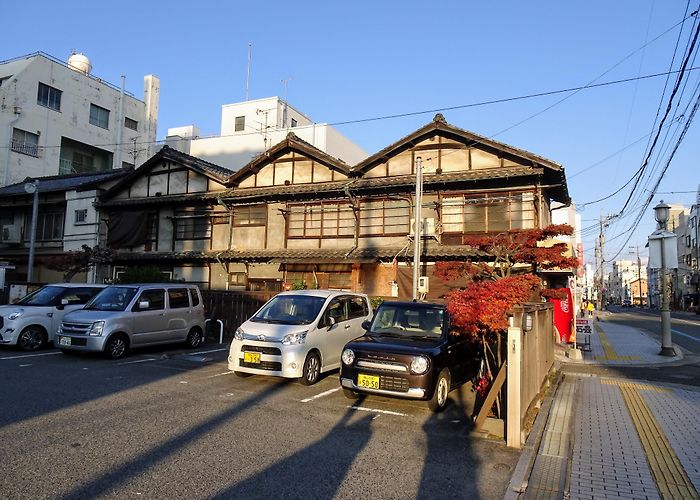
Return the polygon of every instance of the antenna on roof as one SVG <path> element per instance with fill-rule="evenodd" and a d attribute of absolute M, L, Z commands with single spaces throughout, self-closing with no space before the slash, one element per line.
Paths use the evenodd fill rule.
<path fill-rule="evenodd" d="M 250 79 L 250 73 L 252 54 L 252 43 L 248 42 L 248 58 L 247 63 L 246 86 L 246 101 L 250 100 L 249 99 Z"/>

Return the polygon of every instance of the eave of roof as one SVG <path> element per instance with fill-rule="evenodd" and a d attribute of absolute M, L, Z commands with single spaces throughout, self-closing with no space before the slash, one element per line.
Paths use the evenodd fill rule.
<path fill-rule="evenodd" d="M 25 183 L 30 182 L 35 179 L 39 181 L 39 192 L 44 193 L 74 190 L 81 191 L 96 187 L 105 182 L 126 176 L 133 170 L 128 168 L 97 172 L 77 174 L 72 174 L 49 176 L 33 178 L 28 178 L 20 182 L 0 188 L 0 197 L 30 196 L 24 189 Z"/>
<path fill-rule="evenodd" d="M 127 198 L 113 199 L 105 201 L 96 201 L 95 206 L 101 208 L 109 208 L 129 206 L 142 206 L 165 205 L 183 202 L 190 202 L 209 203 L 216 202 L 220 196 L 219 192 L 205 192 L 201 193 L 196 193 L 172 195 L 132 198 Z"/>
<path fill-rule="evenodd" d="M 413 258 L 412 244 L 407 247 L 367 248 L 349 249 L 272 249 L 250 250 L 229 250 L 217 252 L 118 252 L 114 259 L 120 261 L 161 261 L 165 260 L 188 261 L 205 261 L 212 262 L 217 260 L 231 262 L 280 263 L 331 263 L 374 262 L 385 260 Z M 445 245 L 434 244 L 424 249 L 423 258 L 428 260 L 447 259 L 461 259 L 469 257 L 488 257 L 486 253 L 467 246 Z"/>
<path fill-rule="evenodd" d="M 353 191 L 368 191 L 388 187 L 398 187 L 415 186 L 415 175 L 410 175 L 372 178 L 361 178 L 323 183 L 295 184 L 287 186 L 278 186 L 255 188 L 234 188 L 221 192 L 220 197 L 225 200 L 267 199 L 313 193 L 337 193 L 344 196 L 343 192 L 347 186 Z M 543 168 L 523 167 L 504 167 L 492 169 L 424 175 L 424 185 L 427 190 L 466 182 L 536 176 L 541 176 L 544 172 Z"/>
<path fill-rule="evenodd" d="M 181 152 L 167 146 L 163 146 L 160 150 L 140 166 L 113 186 L 100 197 L 104 200 L 112 198 L 119 192 L 132 183 L 134 180 L 143 175 L 164 160 L 167 160 L 184 165 L 221 184 L 225 185 L 234 172 L 228 169 L 201 159 Z"/>

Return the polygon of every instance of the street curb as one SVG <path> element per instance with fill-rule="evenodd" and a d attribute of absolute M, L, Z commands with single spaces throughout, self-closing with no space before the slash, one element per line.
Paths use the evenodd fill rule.
<path fill-rule="evenodd" d="M 507 490 L 504 496 L 504 500 L 516 500 L 526 491 L 528 484 L 546 427 L 547 422 L 551 409 L 554 398 L 559 388 L 564 377 L 562 372 L 558 369 L 555 381 L 551 387 L 551 389 L 544 399 L 534 423 L 531 431 L 522 450 L 521 455 L 511 477 Z"/>

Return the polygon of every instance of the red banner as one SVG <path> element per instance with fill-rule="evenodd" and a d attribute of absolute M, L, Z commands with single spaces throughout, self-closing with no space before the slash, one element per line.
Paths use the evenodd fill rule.
<path fill-rule="evenodd" d="M 566 293 L 566 298 L 560 300 L 553 298 L 547 299 L 554 305 L 554 325 L 559 336 L 560 342 L 571 343 L 575 341 L 574 317 L 574 306 L 570 288 L 564 288 L 559 291 Z"/>

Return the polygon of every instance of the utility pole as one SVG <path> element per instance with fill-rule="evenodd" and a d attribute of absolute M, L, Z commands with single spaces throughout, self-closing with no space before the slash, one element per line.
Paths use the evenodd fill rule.
<path fill-rule="evenodd" d="M 419 156 L 415 158 L 416 166 L 416 181 L 414 227 L 414 251 L 413 274 L 413 300 L 417 300 L 419 296 L 418 289 L 420 273 L 421 230 L 422 220 L 421 207 L 422 209 L 422 191 L 423 187 L 422 170 L 422 157 Z"/>

